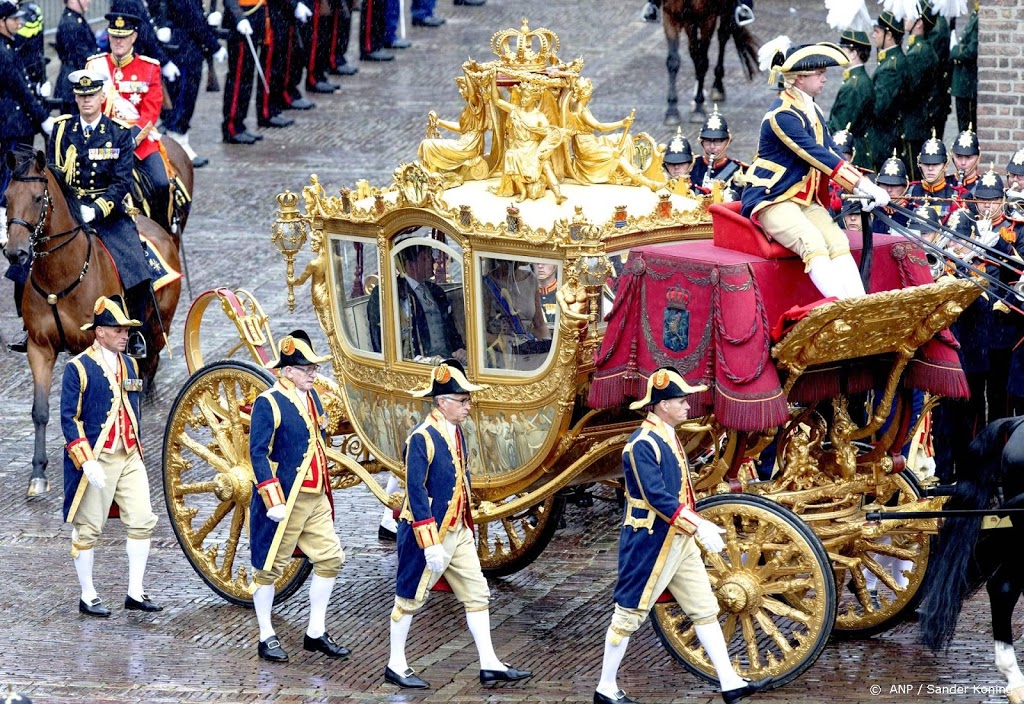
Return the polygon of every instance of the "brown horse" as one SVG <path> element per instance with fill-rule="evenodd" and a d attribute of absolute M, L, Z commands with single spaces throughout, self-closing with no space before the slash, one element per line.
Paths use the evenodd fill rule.
<path fill-rule="evenodd" d="M 57 354 L 63 350 L 75 355 L 93 343 L 93 334 L 79 329 L 92 320 L 94 303 L 99 296 L 121 293 L 122 288 L 113 261 L 92 230 L 80 221 L 78 200 L 58 174 L 46 165 L 44 154 L 38 151 L 20 159 L 13 154 L 5 155 L 13 174 L 7 191 L 9 239 L 5 254 L 12 263 L 22 264 L 31 261 L 31 274 L 23 298 L 23 314 L 29 337 L 27 353 L 33 377 L 34 391 L 32 414 L 35 430 L 34 464 L 27 495 L 43 494 L 49 490 L 47 478 L 46 428 L 49 418 L 49 396 Z M 165 343 L 159 329 L 168 330 L 179 299 L 181 287 L 180 279 L 163 287 L 156 295 L 159 311 L 159 324 L 154 319 L 152 305 L 147 311 L 150 357 L 140 361 L 140 369 L 149 389 L 159 361 L 158 353 Z M 166 263 L 177 271 L 181 269 L 177 247 L 170 235 L 148 218 L 138 217 L 138 230 L 154 244 Z"/>
<path fill-rule="evenodd" d="M 170 137 L 165 135 L 160 139 L 167 156 L 165 166 L 169 161 L 168 177 L 172 182 L 172 189 L 176 187 L 173 182 L 175 175 L 180 179 L 190 199 L 193 192 L 194 172 L 192 163 L 182 147 Z M 183 202 L 183 206 L 174 208 L 174 214 L 169 222 L 164 222 L 155 212 L 153 219 L 172 236 L 176 245 L 180 246 L 181 238 L 189 216 L 191 202 Z M 180 195 L 172 191 L 172 203 Z"/>
<path fill-rule="evenodd" d="M 681 63 L 679 51 L 680 31 L 685 31 L 688 40 L 689 52 L 695 68 L 696 85 L 689 122 L 703 123 L 705 119 L 704 102 L 704 82 L 709 66 L 709 54 L 712 38 L 717 27 L 719 44 L 718 61 L 714 72 L 713 99 L 719 101 L 725 100 L 724 77 L 724 59 L 725 47 L 729 39 L 733 39 L 748 80 L 752 80 L 757 71 L 757 51 L 760 43 L 747 28 L 737 25 L 734 20 L 735 0 L 662 0 L 662 20 L 668 48 L 667 66 L 669 79 L 668 104 L 664 125 L 675 126 L 680 123 L 676 82 Z"/>

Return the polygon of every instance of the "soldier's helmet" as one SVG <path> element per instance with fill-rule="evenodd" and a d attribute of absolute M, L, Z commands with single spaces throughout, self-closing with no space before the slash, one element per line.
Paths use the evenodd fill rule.
<path fill-rule="evenodd" d="M 682 133 L 681 127 L 678 127 L 676 133 L 668 145 L 664 156 L 663 163 L 676 165 L 679 164 L 688 164 L 694 162 L 694 157 L 691 146 L 686 138 Z"/>
<path fill-rule="evenodd" d="M 716 103 L 711 114 L 705 122 L 700 131 L 699 135 L 700 139 L 729 139 L 731 135 L 727 124 L 724 118 L 720 113 Z"/>
<path fill-rule="evenodd" d="M 876 179 L 876 183 L 881 185 L 898 186 L 907 186 L 909 181 L 906 166 L 895 154 L 884 161 Z"/>
<path fill-rule="evenodd" d="M 920 152 L 917 159 L 919 164 L 945 164 L 948 160 L 947 150 L 943 142 L 935 136 L 934 129 L 932 137 L 925 141 Z"/>
<path fill-rule="evenodd" d="M 941 225 L 937 210 L 926 199 L 924 203 L 913 211 L 917 217 L 909 220 L 907 227 L 915 232 L 926 233 L 930 233 L 938 231 Z"/>
<path fill-rule="evenodd" d="M 1024 148 L 1020 148 L 1012 155 L 1007 167 L 1007 173 L 1018 176 L 1024 176 Z"/>
<path fill-rule="evenodd" d="M 980 147 L 977 135 L 972 129 L 973 125 L 969 125 L 968 128 L 960 133 L 954 143 L 952 150 L 953 154 L 961 156 L 974 156 L 980 154 Z"/>
<path fill-rule="evenodd" d="M 1003 180 L 1000 175 L 991 168 L 979 179 L 973 191 L 975 199 L 986 200 L 996 200 L 1004 198 L 1004 185 Z"/>
<path fill-rule="evenodd" d="M 833 134 L 832 138 L 835 143 L 840 149 L 843 154 L 852 156 L 854 153 L 854 140 L 850 130 L 850 123 L 847 126 Z"/>

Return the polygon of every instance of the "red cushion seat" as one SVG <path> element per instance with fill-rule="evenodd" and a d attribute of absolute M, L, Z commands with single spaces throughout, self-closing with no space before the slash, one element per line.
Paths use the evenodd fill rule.
<path fill-rule="evenodd" d="M 766 259 L 782 259 L 796 257 L 796 254 L 776 242 L 769 240 L 762 230 L 749 219 L 741 214 L 741 203 L 737 202 L 714 204 L 710 206 L 713 225 L 713 241 L 715 246 L 742 252 Z"/>

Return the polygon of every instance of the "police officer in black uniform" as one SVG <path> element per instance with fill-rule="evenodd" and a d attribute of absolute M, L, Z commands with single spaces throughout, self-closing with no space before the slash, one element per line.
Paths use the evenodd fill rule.
<path fill-rule="evenodd" d="M 261 80 L 257 86 L 257 114 L 258 126 L 266 128 L 284 128 L 294 124 L 294 120 L 281 114 L 288 106 L 289 96 L 302 97 L 296 87 L 300 79 L 303 61 L 299 47 L 300 37 L 296 34 L 298 25 L 308 21 L 310 10 L 306 4 L 292 0 L 268 0 L 267 7 L 269 29 L 261 53 L 261 64 L 269 86 L 264 86 Z M 300 78 L 294 78 L 296 66 Z"/>
<path fill-rule="evenodd" d="M 162 110 L 161 118 L 167 134 L 180 144 L 196 168 L 205 166 L 209 160 L 196 154 L 190 143 L 188 135 L 198 96 L 204 63 L 209 57 L 219 61 L 226 61 L 228 51 L 220 45 L 217 35 L 207 22 L 201 0 L 175 0 L 168 5 L 168 27 L 172 35 L 167 45 L 168 54 L 180 71 L 182 76 L 167 88 L 172 107 Z"/>
<path fill-rule="evenodd" d="M 6 191 L 10 175 L 4 155 L 11 151 L 32 146 L 35 135 L 41 131 L 49 135 L 55 122 L 33 91 L 30 79 L 16 52 L 14 37 L 21 25 L 24 14 L 12 0 L 0 0 L 0 78 L 0 137 L 0 244 L 6 245 L 7 238 Z M 21 300 L 28 274 L 28 266 L 12 265 L 5 275 L 15 283 L 15 303 L 17 314 L 21 318 Z M 24 335 L 9 346 L 12 351 L 25 352 L 28 335 Z"/>
<path fill-rule="evenodd" d="M 224 27 L 231 30 L 227 43 L 228 53 L 228 67 L 224 89 L 222 136 L 225 143 L 251 145 L 263 137 L 246 130 L 245 122 L 252 93 L 256 67 L 253 49 L 258 53 L 264 41 L 266 17 L 266 6 L 263 0 L 224 0 Z"/>
<path fill-rule="evenodd" d="M 60 20 L 56 35 L 55 47 L 61 66 L 55 89 L 55 96 L 62 101 L 61 110 L 63 114 L 76 114 L 77 110 L 71 84 L 68 80 L 70 73 L 84 68 L 88 59 L 100 51 L 94 35 L 84 15 L 91 0 L 65 0 L 65 8 Z"/>
<path fill-rule="evenodd" d="M 147 304 L 150 299 L 151 274 L 135 222 L 126 212 L 124 202 L 131 189 L 135 144 L 131 128 L 104 115 L 100 109 L 103 100 L 102 91 L 105 78 L 100 72 L 85 69 L 69 75 L 79 108 L 79 115 L 64 115 L 57 119 L 48 144 L 48 158 L 52 166 L 63 175 L 68 186 L 77 191 L 81 203 L 79 216 L 82 223 L 95 229 L 115 262 L 125 291 L 131 318 L 145 322 Z M 134 357 L 146 357 L 146 344 L 143 336 L 134 331 L 129 338 L 127 353 Z"/>

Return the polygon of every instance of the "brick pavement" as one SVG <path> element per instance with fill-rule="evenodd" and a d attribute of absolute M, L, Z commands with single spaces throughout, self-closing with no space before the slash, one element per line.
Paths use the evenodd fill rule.
<path fill-rule="evenodd" d="M 537 674 L 530 682 L 484 692 L 476 681 L 475 650 L 456 601 L 439 595 L 414 623 L 407 653 L 434 688 L 423 694 L 398 693 L 380 682 L 387 655 L 387 619 L 393 592 L 394 550 L 377 542 L 373 526 L 380 506 L 360 487 L 337 494 L 339 532 L 348 554 L 328 616 L 328 629 L 355 652 L 350 661 L 339 665 L 299 648 L 307 614 L 304 591 L 277 609 L 276 626 L 294 660 L 286 667 L 270 666 L 255 657 L 256 623 L 251 612 L 228 605 L 209 591 L 183 558 L 167 522 L 160 483 L 159 456 L 166 413 L 187 376 L 181 355 L 163 363 L 154 398 L 145 410 L 145 438 L 159 524 L 146 586 L 165 611 L 151 616 L 129 615 L 118 608 L 107 622 L 77 616 L 77 585 L 68 553 L 68 532 L 60 523 L 60 456 L 57 423 L 49 431 L 51 495 L 29 502 L 24 499 L 32 449 L 31 381 L 24 358 L 0 352 L 4 433 L 0 443 L 0 476 L 10 491 L 0 497 L 4 526 L 0 533 L 0 630 L 6 646 L 0 659 L 0 686 L 10 683 L 42 702 L 587 702 L 598 677 L 614 579 L 617 511 L 608 504 L 568 509 L 566 526 L 532 567 L 492 584 L 495 643 L 500 656 Z M 300 291 L 297 314 L 287 314 L 281 258 L 268 242 L 275 194 L 286 187 L 299 190 L 313 172 L 331 189 L 365 178 L 383 184 L 399 161 L 412 158 L 430 108 L 447 118 L 459 113 L 453 78 L 467 54 L 485 60 L 490 35 L 529 16 L 532 26 L 548 26 L 560 34 L 562 58 L 585 55 L 585 74 L 595 78 L 597 118 L 610 121 L 637 107 L 637 126 L 664 140 L 664 50 L 659 28 L 638 22 L 639 4 L 601 0 L 492 0 L 483 8 L 455 8 L 443 0 L 438 11 L 450 19 L 443 30 L 412 29 L 414 46 L 389 65 L 364 64 L 337 96 L 317 96 L 318 109 L 296 115 L 296 128 L 266 132 L 266 141 L 252 148 L 219 144 L 220 95 L 202 94 L 191 142 L 213 163 L 197 173 L 196 202 L 186 238 L 194 292 L 221 285 L 249 288 L 263 303 L 278 333 L 298 324 L 316 330 L 306 291 Z M 936 656 L 921 649 L 909 625 L 866 641 L 832 643 L 813 669 L 786 689 L 763 695 L 756 701 L 841 703 L 918 700 L 887 692 L 892 684 L 964 684 L 995 688 L 1001 684 L 992 665 L 986 598 L 969 603 L 953 651 Z M 619 682 L 630 694 L 649 704 L 716 702 L 716 693 L 675 664 L 647 626 L 633 640 Z M 729 55 L 727 82 L 732 99 L 722 106 L 735 134 L 733 154 L 746 159 L 754 146 L 754 129 L 771 95 L 762 82 L 742 83 L 736 59 Z M 758 32 L 766 39 L 784 30 L 797 42 L 821 39 L 823 9 L 810 0 L 789 3 L 758 3 Z M 122 527 L 112 523 L 97 555 L 96 584 L 108 604 L 117 607 L 127 579 Z M 0 332 L 15 333 L 8 281 L 0 284 Z M 209 328 L 213 345 L 228 348 L 234 330 Z M 1000 698 L 972 693 L 930 701 L 995 702 Z M 684 61 L 680 89 L 690 86 L 688 63 Z M 871 697 L 873 682 L 884 687 L 886 695 Z M 180 353 L 180 326 L 173 336 Z"/>

